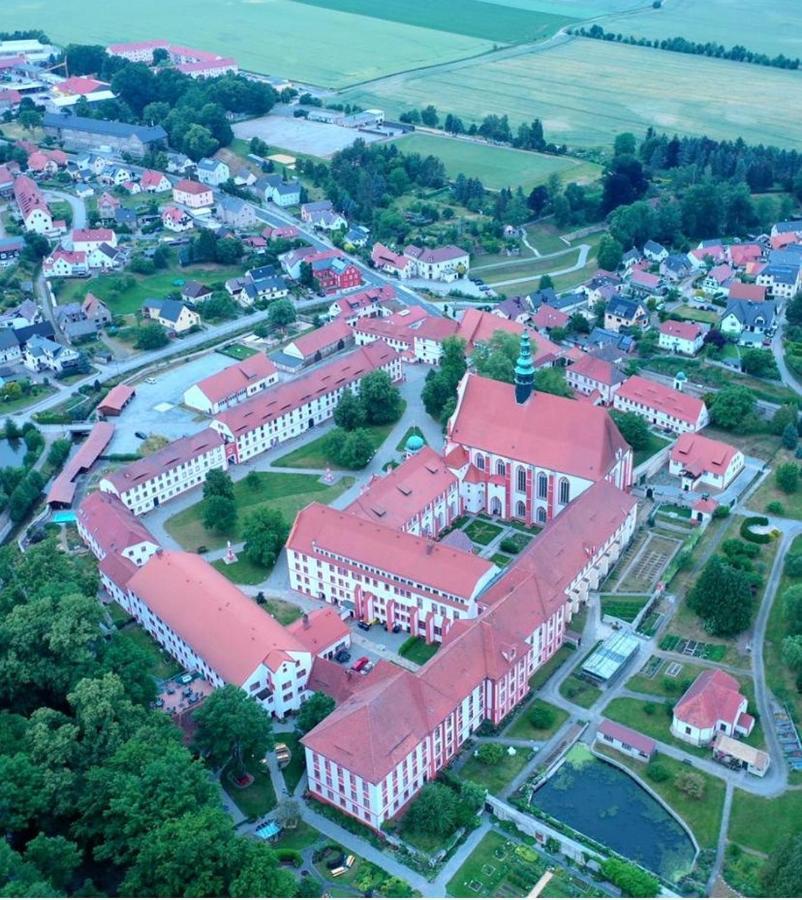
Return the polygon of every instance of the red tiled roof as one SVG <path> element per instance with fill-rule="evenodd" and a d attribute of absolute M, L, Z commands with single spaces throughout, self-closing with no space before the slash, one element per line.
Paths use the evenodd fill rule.
<path fill-rule="evenodd" d="M 292 344 L 300 352 L 303 359 L 313 358 L 318 351 L 323 351 L 335 345 L 340 341 L 346 341 L 352 337 L 352 328 L 345 320 L 338 317 L 319 328 L 307 331 L 293 340 Z"/>
<path fill-rule="evenodd" d="M 389 266 L 403 271 L 410 263 L 410 258 L 403 254 L 394 252 L 389 248 L 382 244 L 377 242 L 373 247 L 371 253 L 371 260 L 377 266 Z"/>
<path fill-rule="evenodd" d="M 119 414 L 122 410 L 135 394 L 135 387 L 125 384 L 118 384 L 110 390 L 104 398 L 98 405 L 98 409 L 105 414 Z"/>
<path fill-rule="evenodd" d="M 196 385 L 212 403 L 217 403 L 245 389 L 251 384 L 272 377 L 277 371 L 275 364 L 263 353 L 258 353 L 246 359 L 239 361 L 215 374 L 203 379 Z"/>
<path fill-rule="evenodd" d="M 404 254 L 426 264 L 434 264 L 463 258 L 469 256 L 468 251 L 456 246 L 451 245 L 435 248 L 425 248 L 410 244 L 404 248 Z"/>
<path fill-rule="evenodd" d="M 107 88 L 108 84 L 90 77 L 82 76 L 74 76 L 64 80 L 56 85 L 55 89 L 58 93 L 66 95 L 84 95 L 93 93 L 102 88 Z"/>
<path fill-rule="evenodd" d="M 194 435 L 182 437 L 168 444 L 161 449 L 104 477 L 121 493 L 124 492 L 186 462 L 191 460 L 223 444 L 223 438 L 212 428 L 207 428 Z"/>
<path fill-rule="evenodd" d="M 151 543 L 158 546 L 158 542 L 140 520 L 115 495 L 100 491 L 96 491 L 86 496 L 78 508 L 77 515 L 78 522 L 100 548 L 103 554 L 114 556 L 120 554 L 129 547 L 144 543 Z"/>
<path fill-rule="evenodd" d="M 739 682 L 732 676 L 720 669 L 713 669 L 701 673 L 676 704 L 674 708 L 674 716 L 680 721 L 698 729 L 707 729 L 714 728 L 719 720 L 735 724 L 739 713 L 739 709 L 745 698 L 741 693 Z"/>
<path fill-rule="evenodd" d="M 476 343 L 489 341 L 497 331 L 503 331 L 520 336 L 526 329 L 525 325 L 496 316 L 491 313 L 472 308 L 466 310 L 458 326 L 456 336 L 465 340 L 469 351 L 475 348 Z M 541 334 L 530 334 L 535 366 L 561 355 L 563 349 Z"/>
<path fill-rule="evenodd" d="M 766 298 L 766 287 L 761 285 L 744 283 L 735 280 L 730 286 L 728 295 L 730 300 L 743 300 L 753 302 L 763 302 Z"/>
<path fill-rule="evenodd" d="M 542 304 L 533 316 L 533 323 L 536 328 L 542 329 L 559 328 L 563 327 L 568 323 L 570 318 L 567 314 L 560 310 L 556 309 L 548 304 Z"/>
<path fill-rule="evenodd" d="M 661 282 L 660 277 L 636 268 L 632 272 L 630 280 L 633 284 L 651 289 L 659 286 Z"/>
<path fill-rule="evenodd" d="M 748 262 L 758 260 L 762 257 L 762 249 L 760 245 L 755 243 L 750 243 L 746 244 L 735 244 L 728 247 L 728 251 L 731 262 L 735 266 L 740 266 L 744 265 Z"/>
<path fill-rule="evenodd" d="M 90 242 L 111 243 L 115 237 L 115 233 L 112 229 L 104 228 L 97 228 L 93 229 L 73 229 L 72 236 L 73 243 L 78 242 Z"/>
<path fill-rule="evenodd" d="M 617 461 L 619 453 L 626 453 L 629 449 L 613 421 L 604 409 L 583 404 L 571 399 L 535 391 L 523 405 L 516 404 L 513 386 L 468 372 L 462 396 L 448 433 L 450 441 L 523 462 L 535 463 L 546 468 L 592 480 L 604 479 Z"/>
<path fill-rule="evenodd" d="M 175 185 L 174 190 L 180 192 L 196 195 L 199 195 L 207 192 L 211 192 L 211 188 L 207 185 L 199 182 L 188 179 L 183 179 Z"/>
<path fill-rule="evenodd" d="M 15 200 L 24 218 L 36 209 L 40 209 L 50 216 L 50 210 L 44 198 L 35 182 L 27 176 L 19 174 L 15 180 L 14 187 Z"/>
<path fill-rule="evenodd" d="M 158 186 L 166 176 L 161 172 L 156 170 L 148 169 L 141 175 L 140 183 L 143 188 Z"/>
<path fill-rule="evenodd" d="M 581 358 L 570 366 L 567 372 L 583 376 L 593 381 L 609 386 L 622 383 L 624 376 L 620 369 L 612 362 L 584 353 Z"/>
<path fill-rule="evenodd" d="M 630 728 L 604 718 L 599 724 L 596 731 L 597 736 L 603 735 L 626 744 L 647 756 L 651 756 L 655 752 L 656 742 L 652 739 Z"/>
<path fill-rule="evenodd" d="M 682 392 L 650 380 L 644 377 L 635 375 L 627 379 L 618 390 L 618 397 L 655 409 L 689 423 L 696 424 L 704 407 L 704 401 Z"/>
<path fill-rule="evenodd" d="M 681 321 L 667 320 L 660 325 L 660 333 L 683 340 L 694 341 L 702 334 L 702 327 L 698 323 L 687 321 Z"/>
<path fill-rule="evenodd" d="M 177 634 L 226 682 L 242 686 L 263 662 L 274 672 L 288 657 L 288 652 L 307 653 L 305 647 L 271 616 L 201 557 L 187 552 L 159 551 L 134 574 L 127 586 L 146 606 Z"/>
<path fill-rule="evenodd" d="M 334 509 L 314 501 L 298 513 L 287 543 L 287 547 L 314 558 L 320 549 L 347 559 L 354 559 L 383 570 L 400 579 L 408 579 L 435 589 L 467 599 L 474 596 L 485 577 L 494 570 L 494 563 L 480 557 L 443 547 L 432 540 L 402 532 L 357 515 L 352 512 Z M 441 598 L 443 602 L 452 602 L 445 598 Z"/>
<path fill-rule="evenodd" d="M 457 479 L 447 467 L 442 457 L 430 447 L 426 446 L 386 474 L 374 476 L 365 487 L 359 497 L 346 507 L 345 511 L 392 528 L 401 528 L 412 518 L 457 484 Z"/>
<path fill-rule="evenodd" d="M 87 470 L 92 466 L 111 440 L 114 432 L 114 424 L 98 422 L 93 427 L 88 436 L 74 456 L 67 460 L 61 472 L 54 481 L 47 496 L 47 502 L 67 504 L 72 502 L 76 487 L 74 480 L 81 472 Z"/>
<path fill-rule="evenodd" d="M 287 627 L 288 632 L 299 640 L 306 649 L 314 655 L 325 651 L 335 644 L 350 636 L 350 629 L 341 618 L 333 607 L 326 607 L 321 609 L 313 610 Z"/>
<path fill-rule="evenodd" d="M 734 447 L 724 442 L 714 440 L 697 433 L 686 432 L 679 437 L 669 453 L 672 462 L 681 463 L 686 470 L 698 476 L 706 472 L 721 476 L 725 474 L 734 457 L 739 451 Z"/>
<path fill-rule="evenodd" d="M 399 355 L 381 340 L 367 346 L 358 348 L 329 362 L 304 376 L 281 384 L 217 415 L 215 420 L 227 428 L 235 438 L 278 418 L 315 397 L 321 396 L 360 379 L 366 374 L 391 363 Z"/>

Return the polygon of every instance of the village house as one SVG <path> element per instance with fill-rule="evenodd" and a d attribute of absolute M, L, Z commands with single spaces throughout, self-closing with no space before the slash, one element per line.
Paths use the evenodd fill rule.
<path fill-rule="evenodd" d="M 101 219 L 105 221 L 113 220 L 115 216 L 115 212 L 121 207 L 121 202 L 118 198 L 105 191 L 98 199 L 97 206 L 98 213 Z"/>
<path fill-rule="evenodd" d="M 354 342 L 354 335 L 351 327 L 343 318 L 337 318 L 318 328 L 308 330 L 291 341 L 275 354 L 274 359 L 278 367 L 286 371 L 293 371 L 320 361 L 327 356 L 352 346 Z"/>
<path fill-rule="evenodd" d="M 641 269 L 636 268 L 631 273 L 629 281 L 630 290 L 637 296 L 645 297 L 660 293 L 662 289 L 662 280 L 659 275 L 655 275 Z"/>
<path fill-rule="evenodd" d="M 258 353 L 234 364 L 200 381 L 185 391 L 183 397 L 184 405 L 210 415 L 214 415 L 251 397 L 278 382 L 279 376 L 275 364 L 263 353 Z"/>
<path fill-rule="evenodd" d="M 672 734 L 679 739 L 698 747 L 710 745 L 718 732 L 731 737 L 738 735 L 747 736 L 752 732 L 755 722 L 754 717 L 747 713 L 748 699 L 742 694 L 739 682 L 731 675 L 719 669 L 708 669 L 700 674 L 674 706 L 671 727 Z"/>
<path fill-rule="evenodd" d="M 112 322 L 113 317 L 111 312 L 107 305 L 99 298 L 90 292 L 86 294 L 82 307 L 87 319 L 94 322 L 97 330 Z"/>
<path fill-rule="evenodd" d="M 329 307 L 328 313 L 331 318 L 343 317 L 351 326 L 361 318 L 385 315 L 384 304 L 395 302 L 395 291 L 391 285 L 384 285 L 380 287 L 372 287 L 359 292 L 347 295 L 334 300 Z"/>
<path fill-rule="evenodd" d="M 728 444 L 689 431 L 680 436 L 671 448 L 669 458 L 669 471 L 671 475 L 680 478 L 683 490 L 695 491 L 700 484 L 710 489 L 720 491 L 726 489 L 745 467 L 743 452 Z"/>
<path fill-rule="evenodd" d="M 340 214 L 335 211 L 331 201 L 326 200 L 301 204 L 301 217 L 302 221 L 320 230 L 332 231 L 347 228 L 347 220 Z"/>
<path fill-rule="evenodd" d="M 330 294 L 356 287 L 362 284 L 362 277 L 359 268 L 352 262 L 346 258 L 339 255 L 332 256 L 326 252 L 309 257 L 306 261 L 311 267 L 312 274 L 323 293 Z"/>
<path fill-rule="evenodd" d="M 800 290 L 802 274 L 802 268 L 798 262 L 794 265 L 772 264 L 766 265 L 756 277 L 756 284 L 766 287 L 767 295 L 778 301 L 784 300 L 789 301 L 793 299 Z"/>
<path fill-rule="evenodd" d="M 137 158 L 145 156 L 147 152 L 154 150 L 166 144 L 167 134 L 161 126 L 142 126 L 124 122 L 83 117 L 72 114 L 59 114 L 45 112 L 42 124 L 46 135 L 53 137 L 71 149 L 83 149 L 94 150 L 101 144 L 114 150 L 126 152 Z"/>
<path fill-rule="evenodd" d="M 776 313 L 775 305 L 772 301 L 754 302 L 739 300 L 730 300 L 719 324 L 719 330 L 724 334 L 736 338 L 741 345 L 759 344 L 770 335 L 775 327 Z"/>
<path fill-rule="evenodd" d="M 701 325 L 695 322 L 667 320 L 660 324 L 658 344 L 660 348 L 672 353 L 677 353 L 689 356 L 695 356 L 702 348 L 704 341 L 704 331 Z"/>
<path fill-rule="evenodd" d="M 645 306 L 638 301 L 616 295 L 608 303 L 605 309 L 604 320 L 604 329 L 617 333 L 624 329 L 643 329 L 649 326 L 649 313 Z"/>
<path fill-rule="evenodd" d="M 657 749 L 656 742 L 637 731 L 604 718 L 596 728 L 596 740 L 624 754 L 639 760 L 647 762 L 651 760 Z"/>
<path fill-rule="evenodd" d="M 280 208 L 286 208 L 299 205 L 301 197 L 301 183 L 296 179 L 285 180 L 283 176 L 276 174 L 269 174 L 257 180 L 253 188 L 259 193 L 260 199 L 266 202 L 272 202 Z"/>
<path fill-rule="evenodd" d="M 24 238 L 18 236 L 0 237 L 0 269 L 4 269 L 16 264 L 25 246 Z"/>
<path fill-rule="evenodd" d="M 662 263 L 669 255 L 669 251 L 661 244 L 652 240 L 647 240 L 644 245 L 643 254 L 646 259 L 654 263 Z"/>
<path fill-rule="evenodd" d="M 180 334 L 200 325 L 201 319 L 200 314 L 190 308 L 183 302 L 167 298 L 168 299 L 149 299 L 143 305 L 142 310 L 144 318 L 157 322 L 171 333 Z"/>
<path fill-rule="evenodd" d="M 726 250 L 729 261 L 732 266 L 737 269 L 745 267 L 748 263 L 754 263 L 760 261 L 763 255 L 763 249 L 759 243 L 742 243 L 729 245 Z"/>
<path fill-rule="evenodd" d="M 56 229 L 50 209 L 36 183 L 26 175 L 17 175 L 14 184 L 14 196 L 25 230 L 43 235 L 51 235 Z"/>
<path fill-rule="evenodd" d="M 371 261 L 374 267 L 384 272 L 395 276 L 401 279 L 411 278 L 415 270 L 414 262 L 411 258 L 393 251 L 384 245 L 378 242 L 373 245 L 371 253 Z"/>
<path fill-rule="evenodd" d="M 707 273 L 702 282 L 702 288 L 705 293 L 710 296 L 717 297 L 726 296 L 730 285 L 734 278 L 734 271 L 732 267 L 725 263 L 723 263 L 714 267 Z"/>
<path fill-rule="evenodd" d="M 431 249 L 408 244 L 404 249 L 404 255 L 414 260 L 415 267 L 414 276 L 421 279 L 450 282 L 469 274 L 470 258 L 468 252 L 458 247 L 452 245 Z"/>
<path fill-rule="evenodd" d="M 352 326 L 355 340 L 358 345 L 365 345 L 377 340 L 383 340 L 397 351 L 405 361 L 434 365 L 438 364 L 442 355 L 442 343 L 445 338 L 457 334 L 459 326 L 454 320 L 428 314 L 419 306 L 410 306 L 388 317 L 370 318 L 362 318 Z"/>
<path fill-rule="evenodd" d="M 163 225 L 166 229 L 174 232 L 179 233 L 191 230 L 195 227 L 192 218 L 183 210 L 175 206 L 169 205 L 162 210 L 161 216 Z"/>
<path fill-rule="evenodd" d="M 740 281 L 734 281 L 729 285 L 728 298 L 732 301 L 743 301 L 761 303 L 766 300 L 766 287 L 755 283 L 744 283 Z"/>
<path fill-rule="evenodd" d="M 72 250 L 88 252 L 98 249 L 101 245 L 105 244 L 113 247 L 117 247 L 117 235 L 112 229 L 104 228 L 96 228 L 92 229 L 76 229 L 71 232 Z"/>
<path fill-rule="evenodd" d="M 258 220 L 253 206 L 244 200 L 235 196 L 223 195 L 218 201 L 216 207 L 217 218 L 224 224 L 237 229 L 245 229 L 254 227 Z"/>
<path fill-rule="evenodd" d="M 85 251 L 70 251 L 58 247 L 42 261 L 42 272 L 46 278 L 61 278 L 84 277 L 89 273 Z"/>
<path fill-rule="evenodd" d="M 49 338 L 35 334 L 26 341 L 22 356 L 22 361 L 25 367 L 34 372 L 50 371 L 57 374 L 74 369 L 78 366 L 81 358 L 80 353 Z"/>
<path fill-rule="evenodd" d="M 575 391 L 581 394 L 598 400 L 601 404 L 608 406 L 612 405 L 615 393 L 620 385 L 625 379 L 625 374 L 618 366 L 611 362 L 585 353 L 574 363 L 566 369 L 566 382 Z"/>
<path fill-rule="evenodd" d="M 694 272 L 694 268 L 685 254 L 671 254 L 660 263 L 659 273 L 667 281 L 676 283 L 688 277 Z"/>
<path fill-rule="evenodd" d="M 214 203 L 213 192 L 210 186 L 188 179 L 182 179 L 173 187 L 172 192 L 174 202 L 188 207 L 192 209 L 200 209 L 213 207 Z"/>
<path fill-rule="evenodd" d="M 634 375 L 625 380 L 616 393 L 614 399 L 614 408 L 623 412 L 632 412 L 647 420 L 649 424 L 668 432 L 680 434 L 686 431 L 699 431 L 709 423 L 709 416 L 707 408 L 703 400 L 689 395 L 678 389 L 663 385 L 638 375 Z M 676 385 L 683 383 L 679 376 L 675 380 Z"/>
<path fill-rule="evenodd" d="M 216 187 L 228 181 L 231 176 L 229 166 L 221 160 L 203 158 L 197 162 L 196 167 L 197 179 L 202 183 L 214 187 Z"/>
<path fill-rule="evenodd" d="M 564 328 L 568 325 L 570 318 L 566 313 L 547 304 L 542 304 L 537 310 L 532 318 L 532 323 L 537 330 L 542 331 L 550 331 L 556 328 Z M 514 321 L 521 321 L 520 316 Z"/>
<path fill-rule="evenodd" d="M 143 191 L 154 193 L 161 193 L 171 190 L 172 185 L 166 174 L 152 169 L 148 169 L 143 172 L 140 181 L 140 186 Z"/>

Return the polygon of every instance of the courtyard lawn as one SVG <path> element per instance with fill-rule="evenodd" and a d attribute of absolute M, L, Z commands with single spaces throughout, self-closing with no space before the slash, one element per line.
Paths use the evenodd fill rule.
<path fill-rule="evenodd" d="M 447 884 L 446 889 L 449 896 L 460 898 L 493 897 L 511 897 L 526 896 L 547 868 L 547 860 L 532 847 L 518 843 L 496 831 L 489 831 L 477 845 Z M 573 896 L 577 893 L 572 890 L 563 894 L 549 892 L 553 879 L 540 896 Z"/>
<path fill-rule="evenodd" d="M 324 470 L 327 466 L 338 471 L 342 468 L 331 463 L 326 450 L 326 441 L 329 434 L 325 434 L 303 445 L 274 461 L 272 465 L 278 468 L 303 468 Z M 395 422 L 387 425 L 369 426 L 366 429 L 370 436 L 374 447 L 374 452 L 378 451 L 393 429 Z"/>
<path fill-rule="evenodd" d="M 684 820 L 695 836 L 701 848 L 715 847 L 719 836 L 725 792 L 725 785 L 724 781 L 696 768 L 692 768 L 678 760 L 658 752 L 654 758 L 653 763 L 657 763 L 668 772 L 669 777 L 662 781 L 654 780 L 648 776 L 649 767 L 646 763 L 637 761 L 610 748 L 597 744 L 596 749 L 602 754 L 614 759 L 638 775 Z M 677 776 L 688 771 L 692 771 L 700 776 L 705 783 L 704 794 L 701 800 L 692 799 L 676 788 L 674 783 Z"/>
<path fill-rule="evenodd" d="M 504 530 L 501 526 L 479 519 L 475 519 L 463 529 L 466 535 L 475 543 L 485 546 L 492 542 Z"/>
<path fill-rule="evenodd" d="M 236 562 L 229 564 L 225 563 L 223 559 L 219 559 L 212 562 L 212 566 L 232 582 L 239 585 L 258 585 L 268 577 L 270 570 L 246 559 L 241 551 Z"/>
<path fill-rule="evenodd" d="M 72 279 L 61 282 L 56 289 L 59 305 L 82 300 L 87 292 L 91 292 L 106 302 L 114 315 L 134 314 L 148 298 L 164 298 L 172 291 L 179 288 L 178 281 L 196 280 L 206 283 L 223 282 L 230 278 L 242 275 L 243 266 L 213 266 L 202 264 L 180 268 L 176 265 L 151 275 L 140 275 L 129 273 L 96 276 L 90 279 Z M 115 285 L 130 275 L 134 285 L 121 292 L 117 292 Z"/>
<path fill-rule="evenodd" d="M 500 568 L 504 568 L 506 566 L 512 561 L 512 557 L 502 553 L 494 553 L 490 558 L 491 561 Z"/>
<path fill-rule="evenodd" d="M 793 454 L 782 447 L 772 462 L 772 470 L 755 493 L 751 496 L 748 506 L 758 512 L 765 512 L 769 503 L 778 502 L 782 504 L 783 510 L 782 516 L 795 519 L 802 519 L 802 489 L 792 493 L 786 493 L 777 487 L 774 474 L 777 466 L 787 462 L 798 463 Z"/>
<path fill-rule="evenodd" d="M 143 650 L 147 653 L 150 658 L 148 669 L 149 673 L 156 679 L 161 681 L 169 679 L 181 671 L 181 666 L 159 646 L 151 636 L 138 624 L 132 622 L 121 629 L 121 633 L 133 640 Z"/>
<path fill-rule="evenodd" d="M 521 186 L 528 194 L 536 185 L 545 184 L 551 175 L 556 174 L 565 182 L 592 182 L 600 177 L 601 170 L 599 166 L 566 156 L 555 156 L 481 143 L 471 140 L 416 132 L 400 138 L 395 142 L 401 152 L 436 156 L 443 161 L 449 178 L 454 179 L 459 175 L 480 180 L 486 188 L 493 190 Z"/>
<path fill-rule="evenodd" d="M 633 465 L 636 467 L 642 464 L 671 443 L 671 440 L 660 437 L 650 432 L 647 445 L 633 452 Z"/>
<path fill-rule="evenodd" d="M 615 698 L 604 708 L 603 716 L 658 740 L 676 747 L 689 754 L 708 759 L 712 755 L 708 749 L 697 747 L 676 738 L 670 732 L 670 702 L 661 703 L 657 700 L 650 704 L 641 700 L 630 698 Z M 653 708 L 653 712 L 647 712 L 646 707 Z"/>
<path fill-rule="evenodd" d="M 221 784 L 228 795 L 246 818 L 252 820 L 257 819 L 269 812 L 276 806 L 276 795 L 269 772 L 264 764 L 259 760 L 252 758 L 246 764 L 247 772 L 253 776 L 253 782 L 246 788 L 238 788 L 231 777 L 233 763 L 228 763 L 221 772 Z"/>
<path fill-rule="evenodd" d="M 676 702 L 684 691 L 697 676 L 707 668 L 690 662 L 678 663 L 672 660 L 665 660 L 658 657 L 652 657 L 642 671 L 630 677 L 626 683 L 626 688 L 634 692 L 650 694 Z M 666 674 L 671 666 L 680 669 L 672 676 Z M 652 661 L 659 660 L 659 667 L 651 669 Z M 649 670 L 655 671 L 653 678 L 646 674 Z"/>
<path fill-rule="evenodd" d="M 581 678 L 577 674 L 573 673 L 560 684 L 559 693 L 565 698 L 575 704 L 583 707 L 588 708 L 596 702 L 602 694 L 601 690 L 587 681 Z"/>
<path fill-rule="evenodd" d="M 713 325 L 720 318 L 721 313 L 713 311 L 699 309 L 689 305 L 681 305 L 671 311 L 682 319 Z"/>
<path fill-rule="evenodd" d="M 236 360 L 241 361 L 255 355 L 260 351 L 246 346 L 240 343 L 232 343 L 222 348 L 218 348 L 217 352 Z"/>
<path fill-rule="evenodd" d="M 648 594 L 631 595 L 601 594 L 601 615 L 610 615 L 631 623 L 649 600 Z"/>
<path fill-rule="evenodd" d="M 7 415 L 17 413 L 55 393 L 57 388 L 51 385 L 46 386 L 38 384 L 33 384 L 31 388 L 30 392 L 15 398 L 0 400 L 0 415 Z"/>
<path fill-rule="evenodd" d="M 286 744 L 291 754 L 290 761 L 282 770 L 286 786 L 291 795 L 305 773 L 305 754 L 303 746 L 300 742 L 302 736 L 296 732 L 292 733 L 276 732 L 274 736 L 276 742 Z"/>
<path fill-rule="evenodd" d="M 504 738 L 538 741 L 544 741 L 553 736 L 556 732 L 568 718 L 567 712 L 537 697 L 522 709 L 513 721 L 505 730 L 503 734 Z M 550 712 L 554 716 L 552 725 L 547 728 L 535 728 L 529 719 L 535 710 L 541 710 Z"/>
<path fill-rule="evenodd" d="M 323 835 L 314 828 L 303 821 L 301 819 L 295 829 L 285 829 L 277 840 L 270 845 L 271 849 L 275 851 L 290 850 L 301 851 L 316 844 L 323 839 Z"/>
<path fill-rule="evenodd" d="M 521 771 L 532 756 L 532 752 L 529 748 L 516 747 L 514 755 L 505 754 L 501 761 L 495 765 L 487 765 L 472 755 L 458 773 L 459 777 L 465 781 L 470 781 L 483 786 L 492 794 L 497 794 L 507 787 L 510 783 Z"/>
<path fill-rule="evenodd" d="M 263 607 L 282 625 L 286 626 L 291 624 L 302 616 L 303 612 L 299 606 L 281 599 L 268 597 Z"/>
<path fill-rule="evenodd" d="M 258 508 L 267 507 L 280 511 L 288 523 L 292 523 L 298 511 L 311 502 L 317 500 L 327 505 L 353 484 L 353 478 L 342 478 L 334 485 L 323 485 L 316 476 L 293 473 L 257 472 L 258 480 L 254 485 L 248 476 L 235 483 L 234 492 L 239 518 L 233 529 L 225 534 L 210 532 L 202 524 L 203 500 L 169 518 L 165 524 L 166 531 L 185 549 L 192 550 L 203 545 L 211 550 L 223 548 L 228 540 L 235 542 L 239 539 L 241 526 L 248 514 Z M 251 575 L 243 567 L 242 574 Z"/>
<path fill-rule="evenodd" d="M 435 655 L 441 645 L 435 642 L 427 644 L 424 639 L 417 636 L 413 636 L 406 639 L 400 647 L 398 652 L 403 657 L 419 665 L 423 665 L 425 663 Z"/>
<path fill-rule="evenodd" d="M 575 649 L 564 643 L 556 653 L 531 676 L 529 680 L 529 685 L 532 690 L 538 690 L 542 688 L 553 674 L 558 669 L 573 656 Z"/>
<path fill-rule="evenodd" d="M 802 791 L 788 791 L 775 798 L 767 799 L 736 789 L 734 795 L 728 838 L 743 846 L 761 853 L 770 853 L 776 849 L 788 835 L 797 833 L 802 819 Z"/>

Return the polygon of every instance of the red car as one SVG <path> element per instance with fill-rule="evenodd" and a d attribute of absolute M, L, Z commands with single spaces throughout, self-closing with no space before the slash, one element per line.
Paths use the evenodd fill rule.
<path fill-rule="evenodd" d="M 369 662 L 369 657 L 363 656 L 356 661 L 351 668 L 356 672 L 360 672 L 367 666 Z"/>

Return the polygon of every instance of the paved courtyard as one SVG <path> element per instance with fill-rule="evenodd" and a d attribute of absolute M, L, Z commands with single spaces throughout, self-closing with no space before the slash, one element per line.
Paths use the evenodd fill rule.
<path fill-rule="evenodd" d="M 362 139 L 369 144 L 382 139 L 380 135 L 376 135 L 345 127 L 310 121 L 303 118 L 292 118 L 281 116 L 269 115 L 260 118 L 234 124 L 233 130 L 236 137 L 247 140 L 257 136 L 273 147 L 278 147 L 285 150 L 326 158 L 343 149 L 349 147 L 358 139 Z"/>

